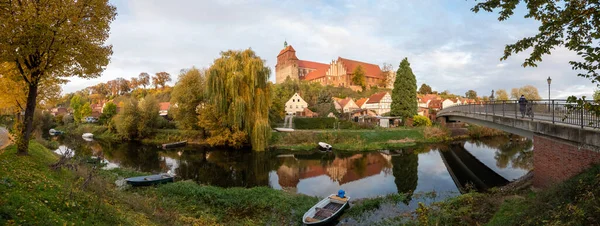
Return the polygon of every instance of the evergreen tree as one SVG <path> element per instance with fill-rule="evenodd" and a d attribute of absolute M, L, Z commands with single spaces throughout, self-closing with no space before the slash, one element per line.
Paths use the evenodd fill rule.
<path fill-rule="evenodd" d="M 415 75 L 413 73 L 407 58 L 404 58 L 401 62 L 396 74 L 396 79 L 394 83 L 394 87 L 392 91 L 392 99 L 391 110 L 390 114 L 393 116 L 399 116 L 404 119 L 412 117 L 417 114 L 417 109 L 418 105 L 417 101 L 416 92 L 417 88 Z"/>

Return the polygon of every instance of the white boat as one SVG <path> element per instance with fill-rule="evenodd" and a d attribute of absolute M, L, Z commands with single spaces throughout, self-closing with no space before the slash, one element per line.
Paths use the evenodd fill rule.
<path fill-rule="evenodd" d="M 292 132 L 295 130 L 291 128 L 274 128 L 276 131 L 281 132 Z"/>
<path fill-rule="evenodd" d="M 91 133 L 84 133 L 82 136 L 82 138 L 93 138 L 93 134 Z"/>
<path fill-rule="evenodd" d="M 325 198 L 309 209 L 304 215 L 302 220 L 305 225 L 318 225 L 330 223 L 332 221 L 336 218 L 340 216 L 343 211 L 349 204 L 350 196 L 343 196 L 343 191 L 340 191 L 342 197 L 338 196 L 340 195 L 333 194 Z"/>
<path fill-rule="evenodd" d="M 330 151 L 332 150 L 332 146 L 326 143 L 322 142 L 318 142 L 318 146 L 320 150 L 326 151 Z"/>

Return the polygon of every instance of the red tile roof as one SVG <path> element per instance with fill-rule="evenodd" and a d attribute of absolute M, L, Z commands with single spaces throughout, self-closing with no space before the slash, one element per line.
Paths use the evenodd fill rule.
<path fill-rule="evenodd" d="M 346 68 L 347 74 L 349 74 L 353 73 L 356 68 L 360 65 L 362 66 L 362 67 L 365 71 L 366 77 L 368 77 L 383 78 L 381 74 L 382 72 L 379 66 L 374 64 L 371 64 L 363 62 L 347 59 L 339 57 L 337 60 L 342 62 Z"/>
<path fill-rule="evenodd" d="M 352 99 L 348 97 L 347 98 L 339 100 L 338 102 L 342 108 L 344 108 L 346 104 L 347 105 Z"/>
<path fill-rule="evenodd" d="M 356 103 L 358 107 L 362 107 L 362 106 L 366 101 L 367 103 L 368 98 L 362 98 L 358 99 L 355 103 Z"/>
<path fill-rule="evenodd" d="M 329 68 L 330 65 L 316 62 L 302 60 L 298 60 L 298 64 L 297 62 L 299 68 L 304 68 L 317 69 L 315 70 L 310 72 L 303 77 L 303 80 L 313 80 L 318 78 L 325 77 L 326 73 Z"/>
<path fill-rule="evenodd" d="M 288 46 L 282 50 L 280 52 L 278 55 L 278 56 L 288 51 L 295 52 L 296 52 L 294 48 L 290 45 Z"/>
<path fill-rule="evenodd" d="M 379 103 L 383 97 L 388 93 L 384 91 L 384 92 L 377 93 L 372 95 L 372 97 L 371 95 L 366 103 Z"/>
<path fill-rule="evenodd" d="M 159 103 L 159 106 L 161 111 L 168 110 L 169 110 L 170 106 L 170 102 L 163 102 Z"/>

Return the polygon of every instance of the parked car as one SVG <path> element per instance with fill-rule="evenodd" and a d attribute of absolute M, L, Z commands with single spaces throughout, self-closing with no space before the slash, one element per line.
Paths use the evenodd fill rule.
<path fill-rule="evenodd" d="M 94 123 L 98 122 L 98 118 L 89 116 L 87 117 L 85 117 L 84 121 L 87 123 Z"/>

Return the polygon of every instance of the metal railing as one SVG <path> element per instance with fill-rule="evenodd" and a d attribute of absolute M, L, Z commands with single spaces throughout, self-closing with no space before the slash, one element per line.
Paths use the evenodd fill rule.
<path fill-rule="evenodd" d="M 528 100 L 526 104 L 521 104 L 516 100 L 508 100 L 504 101 L 492 101 L 476 103 L 453 105 L 445 108 L 439 111 L 438 115 L 451 112 L 459 112 L 475 114 L 499 116 L 525 119 L 529 120 L 544 121 L 554 123 L 566 124 L 591 128 L 600 128 L 600 112 L 591 111 L 587 110 L 575 103 L 568 103 L 567 100 Z M 598 104 L 591 101 L 589 103 L 597 106 Z"/>

